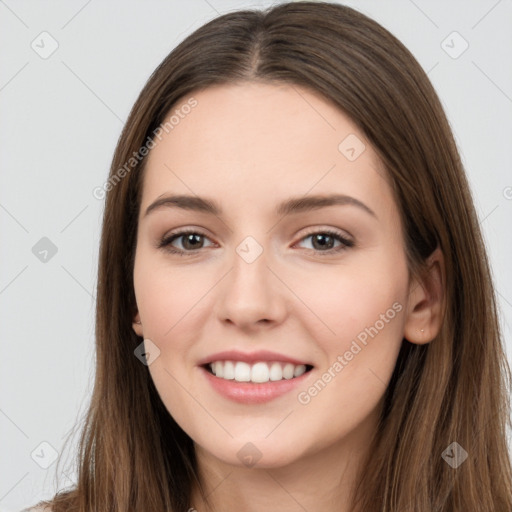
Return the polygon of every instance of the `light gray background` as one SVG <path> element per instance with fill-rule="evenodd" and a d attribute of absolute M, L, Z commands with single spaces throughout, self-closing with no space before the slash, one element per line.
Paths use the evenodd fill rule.
<path fill-rule="evenodd" d="M 177 1 L 0 1 L 0 168 L 0 221 L 2 232 L 0 278 L 0 297 L 2 338 L 0 424 L 0 511 L 16 511 L 54 493 L 55 462 L 47 470 L 36 464 L 50 461 L 52 450 L 43 441 L 61 452 L 66 435 L 86 410 L 93 379 L 94 310 L 97 258 L 103 202 L 94 198 L 91 191 L 106 180 L 113 151 L 128 112 L 150 73 L 180 40 L 211 18 L 238 8 L 267 7 L 271 2 L 213 0 Z M 385 1 L 343 1 L 370 16 L 396 35 L 413 53 L 430 76 L 449 117 L 471 183 L 496 281 L 509 360 L 512 364 L 512 274 L 510 263 L 512 248 L 512 0 L 458 1 L 395 0 Z M 48 237 L 59 251 L 42 263 L 31 250 L 42 237 Z M 57 51 L 44 60 L 30 45 L 34 44 L 39 52 L 51 50 L 51 39 L 39 35 L 46 30 L 58 43 Z M 62 486 L 72 485 L 75 475 L 61 475 Z M 457 58 L 451 58 L 463 49 L 464 39 L 470 47 Z M 73 446 L 65 462 L 73 455 Z"/>

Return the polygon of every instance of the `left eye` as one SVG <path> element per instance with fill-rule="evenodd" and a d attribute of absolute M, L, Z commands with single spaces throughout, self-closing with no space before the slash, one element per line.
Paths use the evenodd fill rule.
<path fill-rule="evenodd" d="M 352 247 L 355 243 L 336 232 L 327 230 L 325 231 L 318 231 L 307 235 L 300 240 L 312 239 L 313 250 L 324 253 L 330 253 L 337 252 Z M 331 247 L 335 240 L 337 240 L 341 243 L 337 247 Z M 318 247 L 322 248 L 321 250 L 317 250 Z"/>
<path fill-rule="evenodd" d="M 205 235 L 195 231 L 181 231 L 164 238 L 160 241 L 157 247 L 174 254 L 184 255 L 187 253 L 191 253 L 202 248 L 201 239 L 208 239 Z M 311 233 L 303 237 L 301 241 L 311 238 L 312 240 L 313 249 L 308 249 L 320 253 L 335 253 L 354 246 L 354 242 L 346 238 L 339 233 L 327 230 L 324 230 Z M 182 248 L 178 248 L 171 244 L 178 239 L 182 239 Z M 332 245 L 337 240 L 341 243 L 337 247 L 332 247 Z"/>

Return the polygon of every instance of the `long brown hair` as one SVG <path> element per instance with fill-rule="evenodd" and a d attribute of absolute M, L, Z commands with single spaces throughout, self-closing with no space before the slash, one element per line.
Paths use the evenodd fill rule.
<path fill-rule="evenodd" d="M 401 217 L 410 272 L 418 276 L 425 268 L 425 260 L 438 245 L 444 254 L 446 269 L 446 310 L 439 335 L 425 346 L 404 341 L 387 391 L 379 427 L 355 492 L 353 507 L 368 512 L 512 511 L 512 470 L 506 432 L 510 425 L 510 371 L 505 354 L 489 264 L 469 186 L 446 116 L 430 81 L 411 53 L 382 26 L 350 7 L 321 2 L 293 2 L 258 11 L 245 10 L 222 15 L 200 27 L 173 50 L 152 74 L 132 109 L 118 143 L 111 167 L 100 245 L 96 318 L 96 369 L 94 389 L 81 434 L 77 466 L 78 480 L 75 488 L 58 493 L 48 504 L 57 511 L 187 511 L 193 483 L 200 483 L 192 440 L 172 419 L 159 397 L 147 368 L 133 354 L 142 340 L 131 329 L 136 306 L 133 283 L 134 256 L 145 157 L 126 171 L 126 163 L 152 136 L 176 102 L 209 85 L 249 81 L 296 84 L 320 93 L 350 117 L 374 147 L 388 171 Z M 454 441 L 468 453 L 467 459 L 455 469 L 441 456 Z"/>

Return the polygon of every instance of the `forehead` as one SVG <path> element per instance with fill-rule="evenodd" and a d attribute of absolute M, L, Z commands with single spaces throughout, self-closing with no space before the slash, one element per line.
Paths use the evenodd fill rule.
<path fill-rule="evenodd" d="M 280 84 L 245 83 L 241 84 L 218 85 L 197 91 L 183 98 L 171 109 L 166 118 L 174 113 L 172 129 L 162 133 L 161 140 L 155 139 L 156 145 L 150 152 L 146 165 L 141 210 L 160 195 L 168 193 L 182 193 L 221 198 L 225 202 L 232 201 L 247 210 L 274 207 L 274 200 L 311 193 L 322 194 L 337 192 L 352 195 L 373 204 L 373 209 L 388 208 L 391 194 L 381 162 L 357 126 L 340 109 L 317 93 L 296 85 Z M 196 101 L 194 108 L 182 108 L 192 98 Z"/>

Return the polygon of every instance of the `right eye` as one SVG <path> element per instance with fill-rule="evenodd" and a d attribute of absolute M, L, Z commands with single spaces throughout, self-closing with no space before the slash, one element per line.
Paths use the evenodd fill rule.
<path fill-rule="evenodd" d="M 162 249 L 167 252 L 183 256 L 187 253 L 193 253 L 202 248 L 201 239 L 207 238 L 205 235 L 195 230 L 183 230 L 178 232 L 169 234 L 161 240 L 158 245 L 158 248 Z M 183 239 L 181 243 L 183 248 L 177 248 L 171 244 L 175 241 L 175 240 Z"/>

